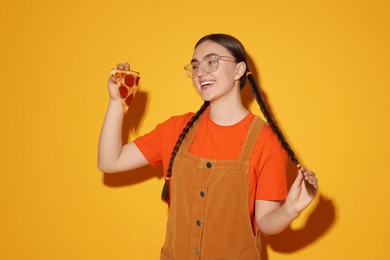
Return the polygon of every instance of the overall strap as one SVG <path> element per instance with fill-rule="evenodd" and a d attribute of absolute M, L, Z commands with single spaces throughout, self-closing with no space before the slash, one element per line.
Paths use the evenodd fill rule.
<path fill-rule="evenodd" d="M 257 116 L 255 116 L 248 132 L 243 146 L 241 151 L 240 158 L 242 160 L 248 160 L 250 157 L 259 135 L 265 123 L 262 119 Z"/>
<path fill-rule="evenodd" d="M 180 147 L 180 150 L 185 151 L 189 151 L 189 149 L 192 143 L 196 132 L 203 116 L 203 115 L 204 114 L 200 115 L 198 119 L 194 122 L 193 126 L 189 129 L 189 131 L 183 141 Z"/>

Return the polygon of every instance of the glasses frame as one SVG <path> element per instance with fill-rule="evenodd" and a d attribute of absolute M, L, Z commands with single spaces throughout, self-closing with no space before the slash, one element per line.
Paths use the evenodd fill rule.
<path fill-rule="evenodd" d="M 218 57 L 214 60 L 211 60 L 217 63 L 216 64 L 216 69 L 211 71 L 207 71 L 203 65 L 206 60 L 204 58 L 202 61 L 192 62 L 183 67 L 185 71 L 187 76 L 192 79 L 196 77 L 193 72 L 192 65 L 194 63 L 198 63 L 198 68 L 196 69 L 201 69 L 206 72 L 209 73 L 211 73 L 218 70 L 219 66 L 219 61 L 225 61 L 237 63 L 234 57 L 228 56 L 222 56 L 215 54 L 205 57 L 206 59 L 210 57 Z"/>

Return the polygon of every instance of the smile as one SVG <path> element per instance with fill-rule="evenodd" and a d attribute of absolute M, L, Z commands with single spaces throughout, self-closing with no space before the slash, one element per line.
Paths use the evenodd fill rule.
<path fill-rule="evenodd" d="M 210 86 L 214 84 L 216 82 L 214 81 L 204 81 L 206 82 L 201 82 L 201 88 L 205 88 Z"/>

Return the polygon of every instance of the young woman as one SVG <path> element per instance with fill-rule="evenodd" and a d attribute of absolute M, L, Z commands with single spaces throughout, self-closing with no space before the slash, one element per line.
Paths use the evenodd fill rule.
<path fill-rule="evenodd" d="M 110 77 L 108 85 L 111 98 L 102 129 L 99 145 L 98 168 L 104 172 L 116 172 L 130 170 L 147 164 L 156 165 L 162 162 L 165 175 L 165 183 L 161 197 L 170 205 L 165 242 L 161 252 L 161 259 L 260 259 L 259 233 L 266 235 L 276 234 L 284 230 L 314 199 L 318 186 L 315 174 L 301 166 L 287 143 L 265 104 L 255 78 L 251 73 L 244 48 L 236 38 L 223 34 L 211 34 L 200 39 L 196 45 L 190 64 L 184 68 L 198 90 L 204 102 L 199 111 L 173 117 L 158 126 L 151 132 L 123 146 L 121 142 L 123 114 L 115 82 Z M 246 84 L 247 80 L 267 122 L 266 123 L 245 108 L 242 103 L 240 91 Z M 298 166 L 298 174 L 289 192 L 287 192 L 285 171 L 288 157 Z M 121 70 L 130 70 L 129 64 L 118 64 L 117 68 Z"/>

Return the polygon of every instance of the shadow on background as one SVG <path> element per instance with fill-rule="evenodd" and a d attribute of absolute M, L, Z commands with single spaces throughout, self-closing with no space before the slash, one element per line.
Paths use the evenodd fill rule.
<path fill-rule="evenodd" d="M 123 144 L 128 143 L 128 141 L 130 133 L 138 132 L 138 128 L 139 129 L 145 114 L 147 102 L 148 100 L 148 96 L 146 92 L 138 91 L 135 96 L 132 103 L 130 108 L 129 108 L 128 112 L 124 117 L 123 121 L 122 136 L 122 140 Z"/>
<path fill-rule="evenodd" d="M 267 248 L 270 247 L 273 251 L 283 253 L 291 253 L 299 250 L 305 247 L 319 239 L 322 236 L 335 224 L 336 216 L 335 204 L 330 199 L 326 198 L 318 192 L 317 204 L 309 216 L 305 224 L 301 229 L 295 230 L 289 227 L 282 232 L 276 235 L 266 237 L 262 237 L 262 260 L 268 260 Z M 277 123 L 277 121 L 267 100 L 266 94 L 262 91 L 261 80 L 258 72 L 249 54 L 248 56 L 250 70 L 258 81 L 259 87 L 264 100 L 271 114 Z M 297 167 L 290 161 L 289 161 L 286 172 L 287 176 L 288 187 L 290 188 L 297 175 Z M 247 109 L 254 100 L 251 89 L 248 85 L 242 90 L 242 102 Z M 252 111 L 257 114 L 258 111 Z"/>
<path fill-rule="evenodd" d="M 134 170 L 118 173 L 110 174 L 104 173 L 103 178 L 103 183 L 108 186 L 113 187 L 117 187 L 131 185 L 141 182 L 151 178 L 162 178 L 163 174 L 162 165 L 155 168 L 148 165 Z M 128 112 L 124 117 L 123 123 L 122 134 L 122 142 L 127 144 L 129 137 L 130 133 L 136 132 L 137 133 L 140 126 L 145 113 L 147 101 L 147 92 L 138 91 Z"/>
<path fill-rule="evenodd" d="M 327 232 L 328 232 L 335 223 L 336 219 L 336 211 L 334 203 L 329 199 L 320 194 L 320 191 L 317 195 L 317 203 L 311 213 L 308 217 L 303 227 L 299 229 L 293 229 L 289 227 L 279 234 L 262 238 L 263 247 L 262 256 L 262 260 L 269 260 L 266 248 L 270 247 L 273 251 L 281 253 L 290 253 L 298 251 L 316 241 Z M 295 179 L 297 172 L 296 166 L 290 161 L 287 168 L 287 173 L 288 187 L 290 187 Z"/>

